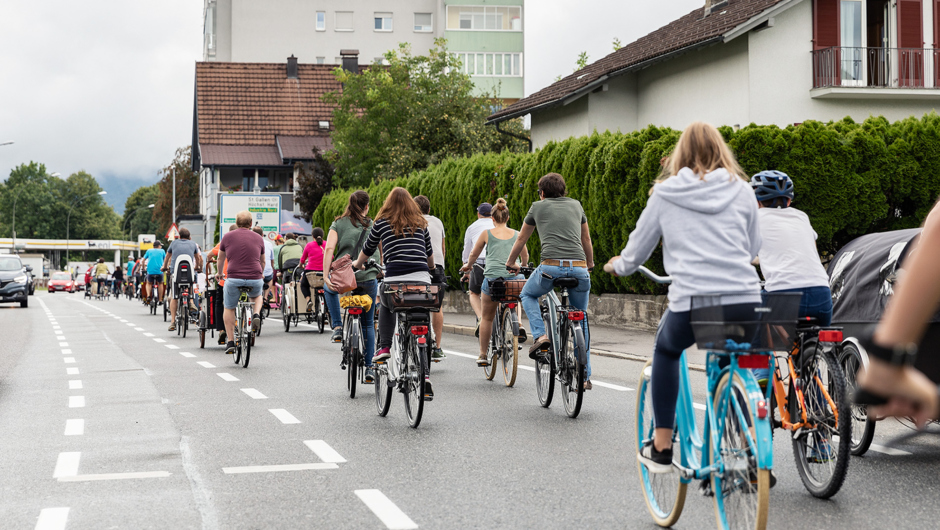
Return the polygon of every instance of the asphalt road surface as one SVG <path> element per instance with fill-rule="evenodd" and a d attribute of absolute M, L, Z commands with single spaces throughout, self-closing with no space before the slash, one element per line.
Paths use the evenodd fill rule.
<path fill-rule="evenodd" d="M 211 341 L 201 350 L 195 332 L 183 340 L 137 301 L 86 301 L 79 295 L 37 293 L 28 309 L 0 307 L 0 471 L 3 475 L 0 524 L 4 528 L 378 528 L 655 528 L 647 512 L 637 476 L 632 424 L 639 362 L 593 357 L 595 388 L 587 394 L 580 418 L 567 419 L 559 402 L 544 410 L 537 402 L 530 360 L 524 359 L 515 388 L 506 388 L 500 377 L 488 382 L 473 361 L 477 349 L 472 337 L 445 336 L 446 361 L 432 367 L 435 395 L 418 430 L 408 428 L 400 396 L 395 393 L 388 418 L 377 417 L 371 386 L 362 387 L 357 399 L 349 399 L 337 345 L 307 326 L 285 333 L 278 319 L 269 320 L 252 353 L 250 367 L 240 368 Z M 907 429 L 892 419 L 879 425 L 874 448 L 865 457 L 852 459 L 844 488 L 829 502 L 811 498 L 798 478 L 786 433 L 776 432 L 774 463 L 779 482 L 771 493 L 770 528 L 936 528 L 940 523 L 940 437 L 922 436 L 891 451 L 882 445 Z M 712 499 L 690 494 L 677 528 L 714 528 Z M 692 373 L 696 402 L 704 400 L 704 374 Z"/>

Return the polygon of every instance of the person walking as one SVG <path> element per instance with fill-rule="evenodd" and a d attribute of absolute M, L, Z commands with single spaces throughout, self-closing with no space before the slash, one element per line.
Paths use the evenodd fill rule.
<path fill-rule="evenodd" d="M 225 271 L 222 276 L 225 280 L 224 291 L 224 320 L 228 341 L 226 345 L 226 354 L 235 353 L 234 330 L 236 319 L 235 311 L 240 294 L 239 287 L 251 287 L 248 296 L 253 304 L 252 329 L 254 333 L 258 332 L 260 324 L 261 297 L 263 284 L 263 265 L 266 258 L 263 237 L 251 230 L 252 216 L 248 210 L 239 212 L 236 216 L 236 229 L 224 235 L 220 243 L 218 256 L 219 268 Z"/>
<path fill-rule="evenodd" d="M 483 203 L 477 207 L 477 220 L 466 229 L 462 254 L 462 268 L 468 268 L 468 260 L 477 240 L 484 231 L 493 229 L 494 225 L 491 217 L 492 207 L 490 203 Z M 482 309 L 481 292 L 485 262 L 485 254 L 481 254 L 476 263 L 467 270 L 471 271 L 464 277 L 468 279 L 470 304 L 476 316 L 476 327 L 475 334 L 478 338 Z"/>
<path fill-rule="evenodd" d="M 432 283 L 444 285 L 445 281 L 444 262 L 445 248 L 445 232 L 442 220 L 430 214 L 430 201 L 425 195 L 415 196 L 415 201 L 427 222 L 434 258 L 435 268 L 431 273 Z M 442 311 L 432 313 L 432 326 L 435 342 L 432 352 L 432 360 L 441 360 L 447 357 L 442 350 L 444 316 Z"/>
<path fill-rule="evenodd" d="M 179 229 L 179 238 L 171 242 L 167 250 L 166 256 L 163 262 L 162 270 L 171 272 L 170 278 L 171 284 L 170 311 L 171 315 L 170 324 L 168 331 L 176 331 L 176 319 L 179 293 L 177 292 L 178 272 L 177 264 L 180 256 L 187 256 L 193 261 L 194 275 L 202 270 L 202 254 L 197 244 L 191 240 L 191 233 L 186 227 Z M 195 277 L 191 278 L 195 282 Z M 194 310 L 194 306 L 189 309 Z"/>

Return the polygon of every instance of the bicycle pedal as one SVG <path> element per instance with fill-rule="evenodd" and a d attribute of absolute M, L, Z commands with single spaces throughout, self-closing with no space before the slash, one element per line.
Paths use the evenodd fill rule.
<path fill-rule="evenodd" d="M 428 402 L 433 401 L 433 396 L 425 395 L 424 394 L 423 401 Z"/>
<path fill-rule="evenodd" d="M 712 485 L 710 480 L 706 479 L 701 481 L 699 485 L 698 490 L 701 495 L 705 497 L 713 497 L 714 495 L 712 489 Z"/>

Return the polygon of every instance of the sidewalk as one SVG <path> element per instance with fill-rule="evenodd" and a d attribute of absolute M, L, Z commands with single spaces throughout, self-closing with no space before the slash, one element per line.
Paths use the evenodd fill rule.
<path fill-rule="evenodd" d="M 643 362 L 651 358 L 655 336 L 655 332 L 626 326 L 617 327 L 605 325 L 591 325 L 591 354 L 628 360 Z M 444 332 L 473 337 L 476 319 L 472 313 L 462 313 L 444 312 Z M 687 353 L 689 357 L 690 368 L 704 371 L 705 355 L 693 346 Z M 529 346 L 534 339 L 529 332 L 529 339 L 523 346 L 522 351 L 527 353 Z M 524 313 L 522 323 L 528 333 L 531 329 Z"/>

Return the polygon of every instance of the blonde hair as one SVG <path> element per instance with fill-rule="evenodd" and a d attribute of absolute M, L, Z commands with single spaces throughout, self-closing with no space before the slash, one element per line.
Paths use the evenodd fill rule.
<path fill-rule="evenodd" d="M 704 175 L 720 168 L 726 169 L 732 178 L 737 177 L 747 181 L 743 171 L 737 162 L 731 150 L 725 142 L 719 131 L 712 125 L 702 122 L 694 122 L 685 129 L 671 154 L 663 165 L 663 171 L 654 184 L 660 183 L 675 175 L 683 168 L 688 167 L 704 181 Z"/>
<path fill-rule="evenodd" d="M 508 222 L 510 215 L 506 201 L 502 198 L 498 198 L 492 209 L 492 218 L 494 222 L 503 224 Z"/>

